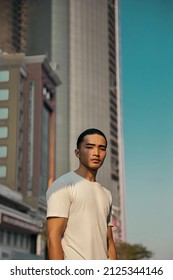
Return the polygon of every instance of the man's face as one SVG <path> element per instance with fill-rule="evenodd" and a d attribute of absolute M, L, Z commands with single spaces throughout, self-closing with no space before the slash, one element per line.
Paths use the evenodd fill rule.
<path fill-rule="evenodd" d="M 81 164 L 87 168 L 88 169 L 92 170 L 96 170 L 100 168 L 103 163 L 106 156 L 106 141 L 104 137 L 100 135 L 96 134 L 92 134 L 94 135 L 87 135 L 84 137 L 83 142 L 80 143 L 80 148 L 75 150 L 76 155 L 79 159 Z"/>

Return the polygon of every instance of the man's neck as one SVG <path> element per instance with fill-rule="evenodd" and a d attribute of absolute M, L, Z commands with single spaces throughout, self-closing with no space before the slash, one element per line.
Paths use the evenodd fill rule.
<path fill-rule="evenodd" d="M 89 170 L 85 168 L 82 166 L 80 166 L 76 171 L 75 169 L 75 173 L 88 180 L 92 182 L 95 182 L 96 181 L 97 169 L 96 171 L 94 170 Z"/>

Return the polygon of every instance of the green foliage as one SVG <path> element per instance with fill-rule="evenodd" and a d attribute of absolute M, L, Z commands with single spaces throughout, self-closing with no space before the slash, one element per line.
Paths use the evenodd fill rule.
<path fill-rule="evenodd" d="M 152 257 L 153 253 L 147 249 L 147 248 L 142 245 L 138 244 L 134 244 L 134 245 L 124 242 L 119 242 L 121 243 L 118 243 L 116 247 L 117 247 L 118 259 L 121 260 L 133 260 L 150 259 Z"/>

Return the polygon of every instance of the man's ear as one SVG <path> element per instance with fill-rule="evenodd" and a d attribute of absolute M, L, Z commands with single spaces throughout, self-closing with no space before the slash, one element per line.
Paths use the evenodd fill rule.
<path fill-rule="evenodd" d="M 80 156 L 79 149 L 75 149 L 75 153 L 76 157 L 80 158 Z"/>

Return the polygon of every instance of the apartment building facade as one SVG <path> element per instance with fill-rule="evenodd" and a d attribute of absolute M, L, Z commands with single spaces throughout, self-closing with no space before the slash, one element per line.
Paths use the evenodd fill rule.
<path fill-rule="evenodd" d="M 51 67 L 46 56 L 27 57 L 22 54 L 1 54 L 0 57 L 0 185 L 0 213 L 1 217 L 0 221 L 0 230 L 2 243 L 0 247 L 2 251 L 0 258 L 12 258 L 23 253 L 25 258 L 28 254 L 39 255 L 44 255 L 44 251 L 45 243 L 41 241 L 40 236 L 45 220 L 46 206 L 45 195 L 48 184 L 54 180 L 55 175 L 55 100 L 56 88 L 60 82 L 58 76 Z M 18 247 L 19 242 L 18 239 L 22 241 L 25 246 Z M 12 247 L 8 246 L 12 243 Z M 7 242 L 9 239 L 11 243 Z"/>

